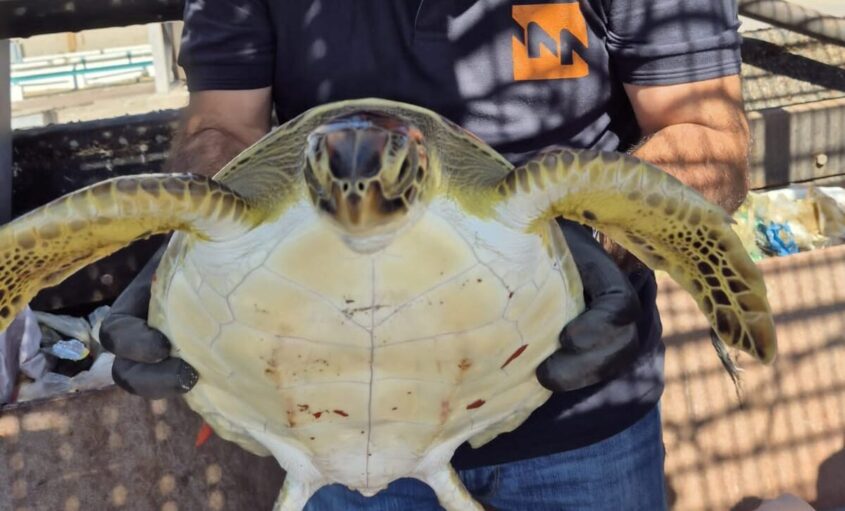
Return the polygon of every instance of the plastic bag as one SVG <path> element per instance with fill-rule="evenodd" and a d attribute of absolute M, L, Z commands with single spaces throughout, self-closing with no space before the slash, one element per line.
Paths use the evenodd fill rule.
<path fill-rule="evenodd" d="M 27 307 L 19 314 L 6 330 L 0 333 L 0 404 L 8 403 L 12 398 L 19 374 L 22 372 L 30 378 L 37 379 L 47 372 L 48 361 L 40 350 L 41 332 L 33 311 Z"/>
<path fill-rule="evenodd" d="M 786 188 L 762 192 L 750 192 L 745 201 L 732 217 L 736 222 L 734 228 L 753 260 L 758 260 L 766 254 L 785 255 L 845 243 L 845 189 L 837 187 L 822 187 L 795 185 Z"/>
<path fill-rule="evenodd" d="M 91 368 L 87 371 L 83 371 L 72 377 L 54 373 L 48 373 L 36 381 L 22 384 L 16 401 L 21 402 L 51 397 L 86 390 L 93 390 L 107 387 L 113 384 L 112 369 L 115 356 L 105 351 L 96 360 Z"/>

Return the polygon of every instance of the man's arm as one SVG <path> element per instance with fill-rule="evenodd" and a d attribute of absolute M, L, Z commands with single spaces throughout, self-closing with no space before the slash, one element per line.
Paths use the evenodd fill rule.
<path fill-rule="evenodd" d="M 744 199 L 748 189 L 748 161 L 749 131 L 743 108 L 739 75 L 725 77 L 684 84 L 661 86 L 642 86 L 626 84 L 625 89 L 629 97 L 639 124 L 646 138 L 633 154 L 656 165 L 704 195 L 709 200 L 720 205 L 729 212 L 735 211 Z"/>
<path fill-rule="evenodd" d="M 164 169 L 169 172 L 189 172 L 212 176 L 234 157 L 269 131 L 272 101 L 270 87 L 250 90 L 216 90 L 196 92 L 191 93 L 189 105 L 186 110 L 180 130 L 174 140 L 172 152 Z"/>

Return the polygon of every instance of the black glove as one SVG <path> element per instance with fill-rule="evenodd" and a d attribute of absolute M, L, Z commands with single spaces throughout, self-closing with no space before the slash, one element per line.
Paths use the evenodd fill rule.
<path fill-rule="evenodd" d="M 559 221 L 561 227 L 583 283 L 586 310 L 567 324 L 559 336 L 561 347 L 540 365 L 535 373 L 543 386 L 555 392 L 569 391 L 588 386 L 613 377 L 628 365 L 640 347 L 636 322 L 640 313 L 640 303 L 637 295 L 626 276 L 593 237 L 588 229 L 574 222 Z"/>
<path fill-rule="evenodd" d="M 116 300 L 100 328 L 100 339 L 104 348 L 116 355 L 112 372 L 114 381 L 121 387 L 129 392 L 143 397 L 155 399 L 173 396 L 187 392 L 195 385 L 199 375 L 192 367 L 181 359 L 170 357 L 171 344 L 164 334 L 148 326 L 147 319 L 152 279 L 165 248 L 161 247 L 137 276 Z"/>

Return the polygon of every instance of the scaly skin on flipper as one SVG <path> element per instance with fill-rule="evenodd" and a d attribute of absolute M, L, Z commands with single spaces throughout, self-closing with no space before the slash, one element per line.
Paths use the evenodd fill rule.
<path fill-rule="evenodd" d="M 173 230 L 183 230 L 203 238 L 215 239 L 233 237 L 250 229 L 260 221 L 260 216 L 239 196 L 222 185 L 206 178 L 188 175 L 140 175 L 112 179 L 74 192 L 33 211 L 0 228 L 0 332 L 4 329 L 40 289 L 57 284 L 87 264 L 104 257 L 138 239 Z"/>
<path fill-rule="evenodd" d="M 497 209 L 500 219 L 531 231 L 557 215 L 592 226 L 608 235 L 653 269 L 665 270 L 694 297 L 721 340 L 730 346 L 738 348 L 768 364 L 777 354 L 775 330 L 762 276 L 747 254 L 730 225 L 730 217 L 720 208 L 660 169 L 628 155 L 564 149 L 546 153 L 510 173 L 495 189 L 498 199 Z"/>

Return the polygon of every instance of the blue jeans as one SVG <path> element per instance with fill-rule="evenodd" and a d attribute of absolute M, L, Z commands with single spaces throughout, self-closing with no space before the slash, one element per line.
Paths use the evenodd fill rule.
<path fill-rule="evenodd" d="M 578 449 L 531 459 L 461 471 L 460 476 L 470 493 L 483 504 L 498 511 L 621 511 L 666 511 L 663 463 L 664 457 L 659 408 L 655 409 L 629 428 L 600 442 Z M 422 482 L 412 479 L 399 479 L 375 496 L 367 498 L 340 485 L 326 486 L 317 491 L 305 507 L 305 511 L 433 511 L 441 509 L 433 491 Z"/>

